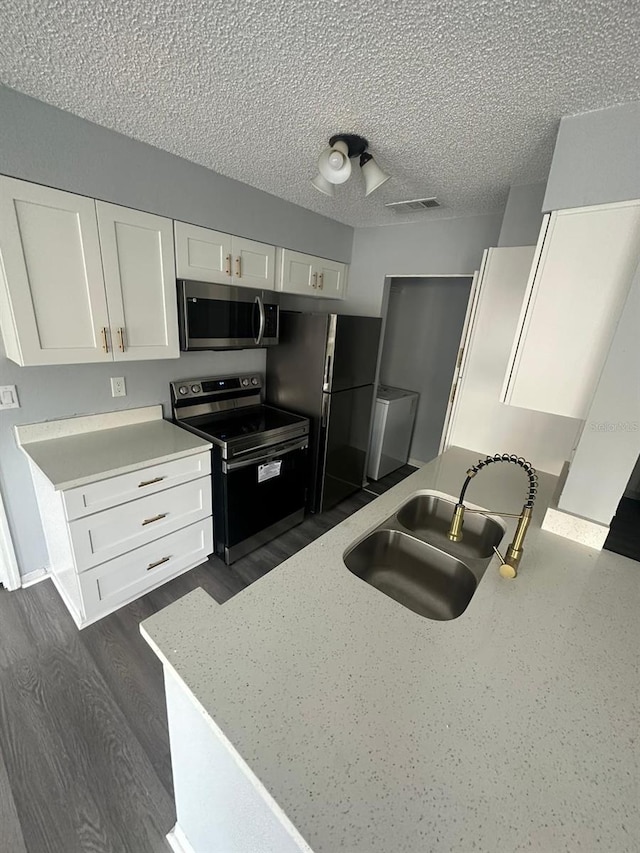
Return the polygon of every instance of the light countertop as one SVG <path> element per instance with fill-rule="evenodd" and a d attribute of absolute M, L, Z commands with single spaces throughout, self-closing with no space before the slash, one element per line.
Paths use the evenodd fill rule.
<path fill-rule="evenodd" d="M 212 447 L 210 443 L 162 418 L 162 406 L 144 408 L 16 427 L 17 441 L 29 458 L 45 475 L 57 490 L 66 490 L 92 482 L 174 459 L 205 452 Z"/>
<path fill-rule="evenodd" d="M 175 671 L 232 745 L 260 790 L 263 785 L 316 853 L 440 853 L 446 851 L 494 853 L 580 851 L 637 851 L 640 847 L 639 791 L 640 729 L 640 566 L 627 558 L 590 549 L 538 529 L 555 480 L 545 475 L 517 580 L 502 580 L 494 558 L 463 616 L 441 623 L 415 615 L 350 573 L 342 562 L 343 551 L 421 488 L 458 494 L 466 469 L 482 455 L 454 448 L 399 484 L 220 607 L 199 589 L 144 622 L 141 630 L 165 663 Z M 482 471 L 469 487 L 468 500 L 492 510 L 520 511 L 527 480 L 516 466 L 496 465 Z M 502 546 L 508 545 L 511 521 Z"/>

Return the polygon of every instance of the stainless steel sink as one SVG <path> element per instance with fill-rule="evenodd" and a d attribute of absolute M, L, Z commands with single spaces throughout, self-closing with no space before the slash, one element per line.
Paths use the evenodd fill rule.
<path fill-rule="evenodd" d="M 469 513 L 465 518 L 463 540 L 456 543 L 450 541 L 447 536 L 456 503 L 455 498 L 423 491 L 413 497 L 369 535 L 349 549 L 344 556 L 345 565 L 354 574 L 388 596 L 421 616 L 436 620 L 450 620 L 459 617 L 468 606 L 493 556 L 493 546 L 498 547 L 505 533 L 505 527 L 501 522 L 484 515 Z"/>
<path fill-rule="evenodd" d="M 468 605 L 476 589 L 477 581 L 473 573 L 461 560 L 407 534 L 393 529 L 378 529 L 357 544 L 344 555 L 344 562 L 351 572 L 383 593 L 421 616 L 436 620 L 451 620 L 461 615 Z"/>
<path fill-rule="evenodd" d="M 431 494 L 420 494 L 410 500 L 398 511 L 396 518 L 400 525 L 414 535 L 431 543 L 462 559 L 487 559 L 493 556 L 493 547 L 498 547 L 504 535 L 504 527 L 496 521 L 483 515 L 469 513 L 465 516 L 463 540 L 458 543 L 451 542 L 447 536 L 455 506 L 455 500 L 450 500 Z"/>

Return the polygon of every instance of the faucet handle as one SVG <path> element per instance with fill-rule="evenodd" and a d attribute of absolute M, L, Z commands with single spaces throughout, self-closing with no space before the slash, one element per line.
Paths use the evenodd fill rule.
<path fill-rule="evenodd" d="M 507 563 L 505 559 L 500 552 L 496 546 L 492 546 L 494 551 L 501 561 L 501 565 L 499 569 L 499 572 L 502 577 L 508 579 L 512 579 L 516 577 L 517 573 L 515 568 L 511 564 Z"/>

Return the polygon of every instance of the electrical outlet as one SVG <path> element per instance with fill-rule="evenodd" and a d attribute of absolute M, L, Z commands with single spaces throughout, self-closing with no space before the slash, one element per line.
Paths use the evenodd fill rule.
<path fill-rule="evenodd" d="M 124 377 L 111 377 L 110 381 L 111 383 L 111 389 L 112 397 L 126 396 L 126 386 Z"/>
<path fill-rule="evenodd" d="M 9 385 L 5 386 L 0 386 L 0 409 L 20 408 L 20 406 L 17 394 L 17 390 L 15 385 Z"/>

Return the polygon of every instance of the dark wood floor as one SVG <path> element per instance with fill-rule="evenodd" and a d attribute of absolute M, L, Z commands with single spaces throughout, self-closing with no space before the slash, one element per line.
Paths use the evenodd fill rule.
<path fill-rule="evenodd" d="M 143 853 L 169 850 L 165 836 L 175 822 L 171 769 L 161 666 L 138 632 L 139 622 L 197 587 L 202 587 L 222 604 L 323 533 L 376 497 L 362 490 L 329 512 L 307 518 L 300 526 L 229 567 L 215 558 L 88 628 L 78 631 L 49 580 L 17 592 L 0 591 L 0 853 Z M 379 494 L 414 470 L 408 466 L 374 485 Z"/>
<path fill-rule="evenodd" d="M 603 547 L 608 550 L 640 562 L 640 501 L 623 497 L 617 509 L 616 514 L 611 523 L 609 533 Z"/>

